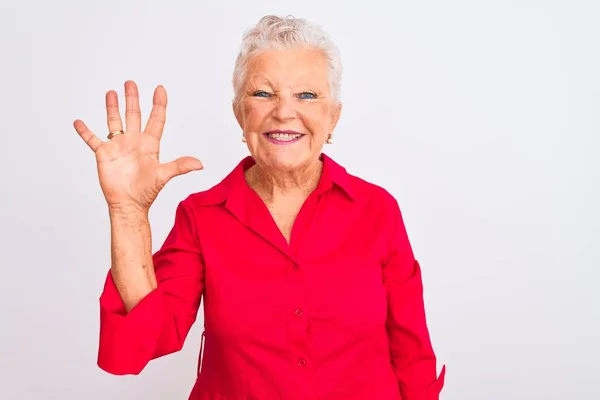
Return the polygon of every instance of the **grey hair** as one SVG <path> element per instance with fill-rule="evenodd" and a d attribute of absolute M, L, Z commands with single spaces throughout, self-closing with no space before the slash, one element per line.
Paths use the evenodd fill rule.
<path fill-rule="evenodd" d="M 244 33 L 240 51 L 236 59 L 233 75 L 234 103 L 238 103 L 246 75 L 246 71 L 249 59 L 259 51 L 279 49 L 287 49 L 298 46 L 309 46 L 322 51 L 327 60 L 329 69 L 329 83 L 331 95 L 336 102 L 340 102 L 341 80 L 343 69 L 339 50 L 327 34 L 322 30 L 321 26 L 313 24 L 305 19 L 289 16 L 284 18 L 272 15 L 268 15 L 261 18 L 256 25 Z"/>

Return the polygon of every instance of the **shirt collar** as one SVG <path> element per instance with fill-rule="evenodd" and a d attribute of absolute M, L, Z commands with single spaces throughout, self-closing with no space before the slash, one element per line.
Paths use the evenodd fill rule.
<path fill-rule="evenodd" d="M 231 201 L 236 202 L 236 199 L 243 199 L 250 189 L 245 181 L 244 172 L 256 163 L 252 156 L 247 156 L 239 162 L 237 166 L 218 184 L 211 189 L 203 193 L 199 200 L 202 205 L 213 205 Z M 323 163 L 323 168 L 320 180 L 315 190 L 319 195 L 335 187 L 340 188 L 350 200 L 355 200 L 355 191 L 352 184 L 351 176 L 345 169 L 326 154 L 322 153 L 320 157 Z"/>
<path fill-rule="evenodd" d="M 324 153 L 320 155 L 323 162 L 323 169 L 321 177 L 316 189 L 319 194 L 323 193 L 335 186 L 340 188 L 351 200 L 355 200 L 355 193 L 353 189 L 351 177 L 345 169 Z"/>

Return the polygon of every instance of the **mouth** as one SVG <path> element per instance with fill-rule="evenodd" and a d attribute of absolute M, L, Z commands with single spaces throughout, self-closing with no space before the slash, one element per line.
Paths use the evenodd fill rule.
<path fill-rule="evenodd" d="M 295 131 L 287 130 L 284 131 L 280 130 L 275 130 L 264 133 L 264 136 L 271 142 L 277 144 L 291 144 L 300 140 L 306 135 Z"/>

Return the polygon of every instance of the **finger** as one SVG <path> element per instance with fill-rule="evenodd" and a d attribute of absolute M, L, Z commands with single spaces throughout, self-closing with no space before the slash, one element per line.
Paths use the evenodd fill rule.
<path fill-rule="evenodd" d="M 163 86 L 159 86 L 154 90 L 153 105 L 144 133 L 148 134 L 159 140 L 161 139 L 166 119 L 166 109 L 168 100 L 166 91 Z"/>
<path fill-rule="evenodd" d="M 137 85 L 132 81 L 127 81 L 125 84 L 126 110 L 125 114 L 126 130 L 127 132 L 136 133 L 141 133 L 141 113 L 139 103 L 139 95 Z"/>
<path fill-rule="evenodd" d="M 113 89 L 112 91 L 107 92 L 105 102 L 106 100 L 107 122 L 109 132 L 123 130 L 122 120 L 120 114 L 119 108 L 118 97 L 117 93 Z"/>
<path fill-rule="evenodd" d="M 167 163 L 162 164 L 160 172 L 160 178 L 165 185 L 168 181 L 177 176 L 182 175 L 195 170 L 200 170 L 204 168 L 201 161 L 196 158 L 192 157 L 182 157 Z"/>
<path fill-rule="evenodd" d="M 102 146 L 103 142 L 88 128 L 84 122 L 80 120 L 76 120 L 73 124 L 75 129 L 80 136 L 86 143 L 91 149 L 91 150 L 95 152 Z"/>

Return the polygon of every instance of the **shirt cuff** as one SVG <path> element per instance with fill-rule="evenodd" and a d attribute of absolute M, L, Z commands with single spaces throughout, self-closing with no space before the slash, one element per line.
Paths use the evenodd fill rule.
<path fill-rule="evenodd" d="M 421 389 L 401 388 L 401 395 L 403 400 L 439 400 L 439 396 L 444 384 L 446 369 L 445 364 L 442 369 L 438 378 L 429 386 Z"/>
<path fill-rule="evenodd" d="M 103 293 L 100 298 L 100 337 L 98 357 L 98 366 L 105 371 L 116 375 L 133 374 L 138 374 L 151 359 L 156 347 L 162 322 L 163 300 L 158 288 L 146 295 L 134 308 L 127 312 L 109 272 Z"/>

